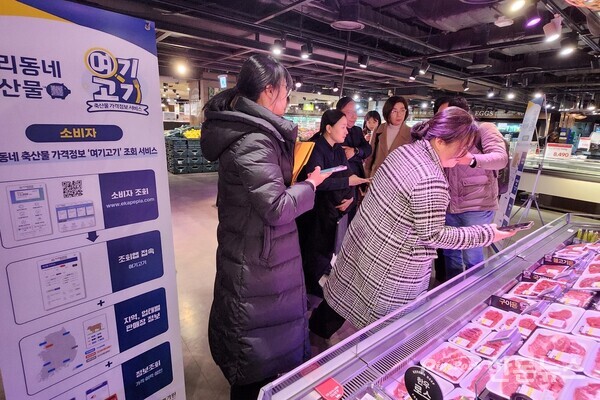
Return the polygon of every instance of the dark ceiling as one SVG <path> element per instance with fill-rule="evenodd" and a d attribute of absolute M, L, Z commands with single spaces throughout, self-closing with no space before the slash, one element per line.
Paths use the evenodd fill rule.
<path fill-rule="evenodd" d="M 345 94 L 359 92 L 366 97 L 385 98 L 390 91 L 416 99 L 434 98 L 444 93 L 461 92 L 478 106 L 504 108 L 522 111 L 535 90 L 542 90 L 559 108 L 584 107 L 583 101 L 589 101 L 600 88 L 600 43 L 600 15 L 594 8 L 600 9 L 600 0 L 569 0 L 587 4 L 591 9 L 572 6 L 565 0 L 528 0 L 524 10 L 511 12 L 510 7 L 514 0 L 228 0 L 217 1 L 151 0 L 81 0 L 80 3 L 156 21 L 160 75 L 174 75 L 173 66 L 177 60 L 186 59 L 192 68 L 192 77 L 199 78 L 203 72 L 237 73 L 242 62 L 253 52 L 270 52 L 275 39 L 286 38 L 286 49 L 279 57 L 295 78 L 302 77 L 304 84 L 302 90 L 327 92 L 335 84 L 346 89 Z M 558 56 L 562 40 L 547 43 L 542 28 L 557 14 L 563 18 L 561 39 L 571 38 L 577 40 L 577 50 L 568 57 Z M 525 28 L 525 12 L 538 11 L 543 21 L 533 28 Z M 362 30 L 344 31 L 332 28 L 331 23 L 342 20 L 363 26 Z M 431 64 L 427 73 L 412 81 L 408 78 L 415 67 L 419 67 L 424 58 Z M 312 43 L 314 51 L 309 59 L 301 59 L 300 48 L 308 42 Z M 361 68 L 357 62 L 361 55 L 369 57 L 368 68 Z M 507 85 L 518 95 L 514 100 L 506 100 Z M 512 26 L 498 27 L 499 21 L 512 20 Z M 486 97 L 491 88 L 497 94 L 492 98 Z M 489 66 L 482 69 L 473 68 L 474 64 Z M 470 90 L 463 93 L 466 78 Z"/>

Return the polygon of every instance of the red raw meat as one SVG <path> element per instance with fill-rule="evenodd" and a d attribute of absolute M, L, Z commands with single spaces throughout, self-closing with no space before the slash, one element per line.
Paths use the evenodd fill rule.
<path fill-rule="evenodd" d="M 566 283 L 555 281 L 545 280 L 541 280 L 536 283 L 534 288 L 532 290 L 536 293 L 540 293 L 545 290 L 551 288 L 558 286 L 566 287 Z"/>
<path fill-rule="evenodd" d="M 537 358 L 544 359 L 549 362 L 561 365 L 567 365 L 569 364 L 552 358 L 547 356 L 550 351 L 555 350 L 565 353 L 580 355 L 582 358 L 585 357 L 586 352 L 585 348 L 575 342 L 565 335 L 561 335 L 559 334 L 551 336 L 546 336 L 541 334 L 536 337 L 536 339 L 528 345 L 528 351 Z"/>
<path fill-rule="evenodd" d="M 492 325 L 488 325 L 491 327 L 495 326 L 502 320 L 503 316 L 499 311 L 494 310 L 490 309 L 491 310 L 486 311 L 483 316 L 482 318 L 485 318 L 492 321 Z"/>
<path fill-rule="evenodd" d="M 485 388 L 487 383 L 491 378 L 490 370 L 487 366 L 482 366 L 472 380 L 467 389 L 475 393 L 475 386 L 477 383 L 477 388 L 480 389 L 480 393 Z"/>
<path fill-rule="evenodd" d="M 484 346 L 490 348 L 494 350 L 491 354 L 486 354 L 487 356 L 491 357 L 495 357 L 498 352 L 504 345 L 505 344 L 499 341 L 495 341 L 497 342 L 487 342 L 481 345 L 480 347 Z M 478 350 L 477 353 L 481 354 L 485 353 L 480 353 Z"/>
<path fill-rule="evenodd" d="M 589 265 L 588 270 L 590 274 L 596 274 L 600 273 L 600 263 L 593 263 Z"/>
<path fill-rule="evenodd" d="M 600 328 L 600 317 L 589 317 L 585 319 L 587 320 L 586 321 L 589 326 L 593 328 Z"/>
<path fill-rule="evenodd" d="M 576 389 L 574 395 L 574 400 L 596 400 L 600 398 L 600 383 L 591 383 L 587 385 Z"/>
<path fill-rule="evenodd" d="M 528 386 L 541 391 L 550 390 L 556 395 L 560 393 L 566 384 L 561 377 L 550 372 L 541 365 L 528 360 L 513 359 L 508 362 L 504 369 L 509 374 L 503 379 L 502 386 L 502 390 L 505 395 L 509 396 L 516 392 L 521 385 L 525 384 Z"/>
<path fill-rule="evenodd" d="M 596 377 L 600 378 L 600 351 L 599 349 L 596 355 L 594 368 L 592 371 L 592 375 L 594 375 Z"/>
<path fill-rule="evenodd" d="M 479 339 L 483 333 L 481 329 L 473 327 L 472 327 L 462 330 L 458 335 L 458 337 L 460 337 L 464 339 L 469 341 L 471 343 L 465 347 L 470 348 L 479 340 Z"/>
<path fill-rule="evenodd" d="M 453 380 L 456 380 L 462 377 L 468 370 L 471 367 L 472 361 L 461 351 L 452 347 L 448 346 L 431 355 L 429 359 L 424 360 L 423 365 L 428 368 L 448 377 Z M 460 369 L 463 372 L 458 376 L 452 376 L 445 372 L 443 372 L 441 366 L 444 364 L 449 364 L 456 368 Z"/>
<path fill-rule="evenodd" d="M 514 294 L 524 294 L 524 292 L 528 291 L 534 284 L 535 283 L 520 283 L 518 288 L 514 291 Z"/>
<path fill-rule="evenodd" d="M 572 317 L 572 312 L 569 310 L 564 309 L 562 310 L 549 312 L 548 315 L 549 318 L 566 321 Z"/>
<path fill-rule="evenodd" d="M 398 384 L 394 391 L 394 395 L 396 399 L 403 400 L 404 400 L 408 393 L 407 389 L 405 385 L 404 378 L 402 378 L 402 379 Z"/>
<path fill-rule="evenodd" d="M 600 282 L 600 279 L 595 277 L 590 277 L 592 278 L 587 278 L 582 280 L 579 286 L 582 287 L 594 287 L 594 283 L 599 282 Z"/>
<path fill-rule="evenodd" d="M 541 275 L 548 276 L 552 278 L 564 271 L 567 267 L 562 265 L 552 265 L 544 264 L 546 265 L 542 265 L 535 270 L 535 273 Z"/>
<path fill-rule="evenodd" d="M 528 318 L 524 318 L 519 321 L 518 326 L 531 331 L 535 329 L 536 327 L 536 323 L 535 325 L 534 319 Z"/>
<path fill-rule="evenodd" d="M 563 303 L 565 298 L 566 299 L 574 300 L 578 303 L 575 304 L 571 303 L 569 304 L 577 305 L 582 307 L 588 302 L 591 297 L 593 297 L 590 293 L 574 290 L 570 290 L 564 294 L 563 299 Z"/>

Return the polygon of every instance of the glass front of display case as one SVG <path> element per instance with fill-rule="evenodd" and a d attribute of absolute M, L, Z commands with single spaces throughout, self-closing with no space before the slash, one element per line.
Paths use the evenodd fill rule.
<path fill-rule="evenodd" d="M 411 304 L 357 333 L 264 388 L 260 399 L 320 399 L 316 387 L 332 379 L 343 387 L 344 399 L 407 399 L 404 384 L 404 373 L 410 366 L 420 366 L 433 373 L 446 399 L 474 398 L 477 392 L 482 399 L 507 398 L 514 392 L 544 393 L 533 379 L 516 386 L 501 383 L 516 379 L 511 371 L 530 367 L 546 377 L 551 372 L 558 385 L 546 395 L 552 399 L 567 395 L 575 383 L 586 390 L 596 390 L 588 385 L 591 376 L 600 377 L 600 365 L 594 364 L 594 360 L 600 361 L 600 332 L 594 325 L 600 318 L 589 325 L 579 326 L 585 313 L 595 318 L 597 303 L 593 298 L 600 289 L 600 246 L 587 243 L 597 240 L 600 229 L 600 216 L 578 216 L 567 214 L 532 233 L 470 270 L 422 296 Z M 582 343 L 583 353 L 575 356 L 569 350 L 553 348 L 541 354 L 536 353 L 537 346 L 543 346 L 554 337 L 565 343 Z M 567 365 L 556 360 L 567 359 Z"/>

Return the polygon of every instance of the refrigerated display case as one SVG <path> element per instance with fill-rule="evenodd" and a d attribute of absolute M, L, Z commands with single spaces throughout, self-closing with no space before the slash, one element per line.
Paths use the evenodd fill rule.
<path fill-rule="evenodd" d="M 583 279 L 576 277 L 593 257 L 597 257 L 596 266 L 600 273 L 599 246 L 587 251 L 584 257 L 555 268 L 539 268 L 557 249 L 563 249 L 561 255 L 564 259 L 570 250 L 564 246 L 588 231 L 587 239 L 593 240 L 593 232 L 600 232 L 600 215 L 565 215 L 542 227 L 461 275 L 430 291 L 408 306 L 369 326 L 261 389 L 260 399 L 322 399 L 316 388 L 325 383 L 332 388 L 337 382 L 344 395 L 336 398 L 366 400 L 400 398 L 405 371 L 410 367 L 422 363 L 433 369 L 427 359 L 439 360 L 445 356 L 436 353 L 436 348 L 443 348 L 448 359 L 464 359 L 465 363 L 476 365 L 475 370 L 456 371 L 452 365 L 442 365 L 440 374 L 446 373 L 448 378 L 458 384 L 439 378 L 444 399 L 451 399 L 471 390 L 477 391 L 482 399 L 501 399 L 489 389 L 500 390 L 498 381 L 489 385 L 478 378 L 483 375 L 478 369 L 491 368 L 494 374 L 528 364 L 538 374 L 551 369 L 547 363 L 533 361 L 521 352 L 524 332 L 531 335 L 528 340 L 537 340 L 547 327 L 531 327 L 532 320 L 538 321 L 546 309 L 553 301 L 566 307 L 593 304 L 594 292 L 588 292 L 588 299 L 580 299 L 570 287 Z M 489 327 L 488 330 L 498 329 L 513 334 L 507 346 L 486 346 L 489 341 L 478 347 L 480 356 L 459 340 L 448 343 L 471 324 L 486 325 L 490 321 L 504 326 L 500 328 Z M 587 379 L 582 372 L 559 368 L 564 376 L 558 377 L 569 384 L 560 387 L 562 399 L 573 398 L 571 393 Z M 586 351 L 598 351 L 600 356 L 600 344 L 593 338 L 578 338 L 579 343 L 585 342 Z M 534 298 L 536 290 L 529 300 L 516 296 L 539 285 L 538 298 Z M 548 290 L 546 280 L 559 279 L 567 283 Z M 503 330 L 511 326 L 520 326 L 521 321 L 526 329 Z M 491 306 L 504 308 L 498 313 L 488 311 Z M 523 280 L 522 287 L 514 287 Z M 541 299 L 546 302 L 534 306 Z M 580 377 L 576 384 L 572 377 Z M 482 328 L 482 334 L 490 333 Z"/>

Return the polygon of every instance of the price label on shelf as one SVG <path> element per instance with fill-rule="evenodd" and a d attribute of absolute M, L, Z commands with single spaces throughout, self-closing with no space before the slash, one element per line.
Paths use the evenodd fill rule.
<path fill-rule="evenodd" d="M 458 336 L 452 340 L 454 343 L 460 346 L 465 347 L 470 347 L 468 346 L 472 343 L 470 341 L 459 336 Z"/>
<path fill-rule="evenodd" d="M 552 327 L 563 329 L 566 325 L 566 321 L 564 320 L 556 319 L 547 317 L 541 322 L 545 325 Z"/>
<path fill-rule="evenodd" d="M 546 144 L 545 156 L 546 158 L 557 159 L 570 159 L 573 147 L 573 145 L 569 144 L 551 143 Z"/>
<path fill-rule="evenodd" d="M 588 336 L 596 337 L 600 337 L 600 329 L 591 327 L 590 326 L 586 324 L 580 328 L 580 333 L 581 333 Z"/>
<path fill-rule="evenodd" d="M 548 358 L 565 363 L 572 365 L 578 366 L 582 365 L 583 359 L 582 357 L 576 354 L 568 353 L 555 350 L 551 350 L 548 354 Z"/>

